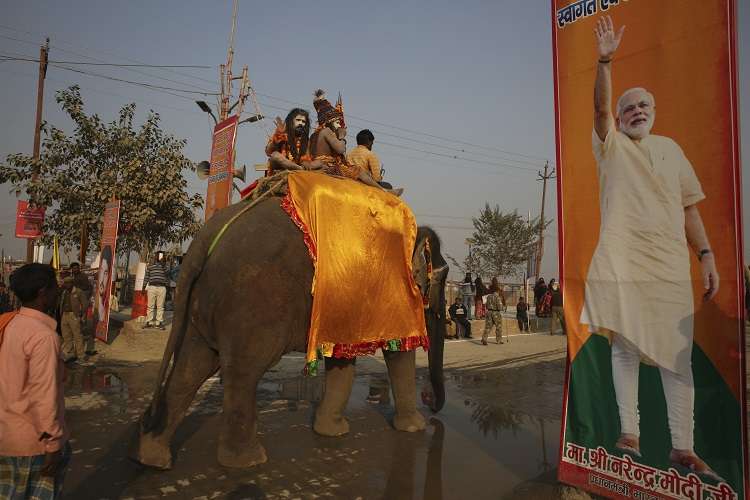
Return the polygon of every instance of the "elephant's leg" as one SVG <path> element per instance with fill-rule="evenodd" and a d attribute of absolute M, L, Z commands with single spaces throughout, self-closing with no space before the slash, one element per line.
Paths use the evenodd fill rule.
<path fill-rule="evenodd" d="M 172 465 L 172 457 L 170 449 L 171 438 L 193 400 L 198 389 L 219 368 L 219 354 L 210 347 L 195 329 L 189 327 L 171 373 L 167 381 L 159 407 L 150 409 L 158 415 L 156 425 L 147 433 L 142 432 L 134 458 L 142 464 L 168 470 Z"/>
<path fill-rule="evenodd" d="M 218 460 L 221 465 L 228 467 L 243 468 L 265 463 L 267 459 L 266 451 L 258 439 L 257 434 L 257 411 L 256 400 L 257 384 L 267 369 L 273 364 L 273 359 L 263 360 L 252 358 L 244 360 L 235 355 L 235 359 L 222 360 L 222 373 L 224 390 L 223 409 L 223 420 L 219 439 Z"/>
<path fill-rule="evenodd" d="M 326 371 L 325 388 L 323 398 L 316 410 L 313 431 L 326 436 L 339 436 L 349 432 L 349 424 L 343 416 L 343 412 L 346 406 L 351 393 L 354 376 L 354 367 L 356 359 L 349 360 L 343 359 L 325 358 L 325 367 Z"/>
<path fill-rule="evenodd" d="M 383 351 L 389 374 L 396 411 L 393 424 L 396 429 L 401 431 L 414 432 L 425 429 L 426 425 L 424 417 L 418 411 L 416 407 L 415 351 L 401 352 Z"/>

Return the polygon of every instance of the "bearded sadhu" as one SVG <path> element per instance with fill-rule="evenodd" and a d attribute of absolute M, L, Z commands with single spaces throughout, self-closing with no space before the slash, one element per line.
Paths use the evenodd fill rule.
<path fill-rule="evenodd" d="M 268 141 L 265 151 L 269 159 L 269 176 L 280 170 L 293 170 L 310 169 L 310 157 L 308 153 L 310 126 L 309 114 L 306 110 L 299 108 L 293 108 L 283 122 L 277 116 L 276 121 L 277 129 Z"/>

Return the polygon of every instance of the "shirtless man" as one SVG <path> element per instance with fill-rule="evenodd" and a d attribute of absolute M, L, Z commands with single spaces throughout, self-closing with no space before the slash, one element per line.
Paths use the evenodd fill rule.
<path fill-rule="evenodd" d="M 329 174 L 358 180 L 370 186 L 385 190 L 369 174 L 362 169 L 349 163 L 346 159 L 346 127 L 344 123 L 340 102 L 335 109 L 326 98 L 322 89 L 315 92 L 314 105 L 318 114 L 318 120 L 319 126 L 310 139 L 310 150 L 313 161 L 321 163 L 324 171 Z M 404 189 L 393 189 L 388 191 L 398 196 L 402 193 Z"/>

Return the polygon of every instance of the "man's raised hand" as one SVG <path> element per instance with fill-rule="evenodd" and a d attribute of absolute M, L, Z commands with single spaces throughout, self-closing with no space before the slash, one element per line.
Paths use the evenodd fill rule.
<path fill-rule="evenodd" d="M 601 59 L 610 59 L 616 51 L 621 41 L 625 28 L 624 24 L 615 34 L 612 20 L 610 16 L 604 16 L 598 20 L 594 31 L 596 36 L 599 55 Z"/>
<path fill-rule="evenodd" d="M 274 121 L 276 128 L 277 132 L 282 133 L 284 133 L 286 127 L 285 123 L 281 118 L 277 116 Z"/>

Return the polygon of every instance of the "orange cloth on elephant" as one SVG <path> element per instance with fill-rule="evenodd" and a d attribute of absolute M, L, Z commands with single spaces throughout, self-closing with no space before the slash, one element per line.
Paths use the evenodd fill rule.
<path fill-rule="evenodd" d="M 347 162 L 346 158 L 340 155 L 334 156 L 321 154 L 314 157 L 313 160 L 321 161 L 324 165 L 323 171 L 328 174 L 345 177 L 352 179 L 358 179 L 360 172 L 360 167 Z"/>
<path fill-rule="evenodd" d="M 415 219 L 409 207 L 399 198 L 382 190 L 346 179 L 337 178 L 317 172 L 296 171 L 289 174 L 289 198 L 314 245 L 311 250 L 316 252 L 312 313 L 308 341 L 307 362 L 315 361 L 320 346 L 326 354 L 331 352 L 332 344 L 350 346 L 372 342 L 400 339 L 404 351 L 427 345 L 426 330 L 422 298 L 412 276 L 412 257 L 417 231 Z"/>

